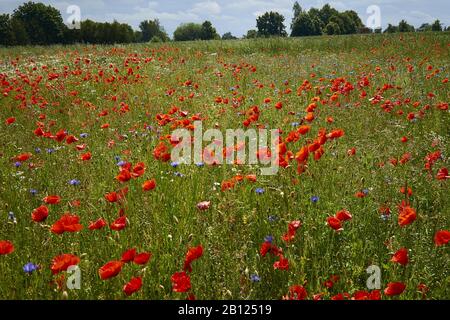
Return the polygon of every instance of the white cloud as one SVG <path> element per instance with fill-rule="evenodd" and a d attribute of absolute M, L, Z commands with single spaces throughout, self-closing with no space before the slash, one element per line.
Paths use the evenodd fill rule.
<path fill-rule="evenodd" d="M 204 15 L 217 15 L 221 13 L 221 8 L 219 4 L 217 2 L 213 1 L 203 1 L 205 2 L 201 2 L 195 3 L 193 8 L 188 11 L 195 14 Z"/>

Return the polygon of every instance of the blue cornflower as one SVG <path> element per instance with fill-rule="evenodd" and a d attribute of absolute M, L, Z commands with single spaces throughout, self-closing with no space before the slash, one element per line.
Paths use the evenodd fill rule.
<path fill-rule="evenodd" d="M 22 163 L 18 161 L 14 163 L 14 166 L 17 167 L 21 166 Z"/>
<path fill-rule="evenodd" d="M 117 156 L 114 157 L 115 161 L 120 161 L 121 157 L 120 159 L 120 156 L 115 155 Z"/>
<path fill-rule="evenodd" d="M 31 262 L 28 263 L 23 266 L 23 271 L 26 273 L 30 274 L 38 269 L 39 269 L 38 265 L 35 264 Z"/>
<path fill-rule="evenodd" d="M 367 189 L 363 189 L 362 191 L 366 196 L 369 192 L 369 190 Z"/>
<path fill-rule="evenodd" d="M 36 153 L 41 153 L 41 149 L 38 147 L 36 147 L 35 150 Z"/>
<path fill-rule="evenodd" d="M 258 194 L 262 194 L 266 191 L 262 188 L 256 188 L 255 192 Z"/>
<path fill-rule="evenodd" d="M 184 177 L 184 175 L 182 173 L 178 172 L 174 172 L 174 175 L 180 177 Z"/>
<path fill-rule="evenodd" d="M 170 165 L 174 168 L 178 167 L 179 163 L 175 161 L 173 163 L 172 161 Z"/>
<path fill-rule="evenodd" d="M 122 160 L 118 162 L 117 165 L 120 166 L 124 166 L 126 163 L 127 162 Z"/>
<path fill-rule="evenodd" d="M 268 216 L 269 223 L 270 222 L 274 222 L 278 220 L 278 217 L 274 215 L 272 215 Z"/>
<path fill-rule="evenodd" d="M 37 194 L 39 192 L 35 189 L 30 189 L 30 192 L 33 196 Z"/>
<path fill-rule="evenodd" d="M 202 162 L 200 162 L 195 164 L 197 165 L 195 166 L 200 167 L 204 167 L 204 163 Z"/>
<path fill-rule="evenodd" d="M 80 136 L 81 138 L 85 138 L 89 136 L 88 135 L 87 133 L 81 133 Z"/>
<path fill-rule="evenodd" d="M 259 276 L 255 274 L 252 274 L 250 277 L 251 282 L 259 282 L 261 280 Z"/>
<path fill-rule="evenodd" d="M 73 179 L 69 181 L 69 184 L 75 186 L 79 185 L 81 183 L 80 180 L 74 179 Z"/>
<path fill-rule="evenodd" d="M 271 235 L 267 235 L 264 239 L 265 243 L 266 242 L 272 243 L 273 239 L 273 236 Z"/>
<path fill-rule="evenodd" d="M 319 201 L 319 197 L 317 196 L 312 196 L 311 198 L 311 202 L 316 203 Z"/>
<path fill-rule="evenodd" d="M 48 154 L 50 154 L 54 152 L 56 150 L 52 148 L 47 148 L 46 150 Z"/>
<path fill-rule="evenodd" d="M 301 124 L 298 122 L 293 122 L 290 124 L 294 127 L 298 126 Z"/>

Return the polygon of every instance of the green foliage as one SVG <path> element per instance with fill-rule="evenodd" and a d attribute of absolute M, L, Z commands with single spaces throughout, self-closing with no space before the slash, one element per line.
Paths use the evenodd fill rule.
<path fill-rule="evenodd" d="M 174 32 L 174 40 L 177 41 L 189 41 L 198 40 L 202 39 L 202 25 L 194 23 L 186 23 L 179 26 L 178 26 L 176 30 Z"/>
<path fill-rule="evenodd" d="M 322 33 L 321 23 L 320 19 L 316 16 L 312 16 L 308 13 L 301 13 L 294 22 L 291 33 L 292 37 L 302 36 L 306 36 L 321 35 Z"/>
<path fill-rule="evenodd" d="M 414 32 L 415 30 L 414 26 L 410 25 L 405 21 L 407 20 L 401 20 L 398 26 L 398 31 L 401 32 Z"/>
<path fill-rule="evenodd" d="M 431 26 L 431 30 L 434 31 L 442 31 L 442 26 L 439 20 L 436 20 Z"/>
<path fill-rule="evenodd" d="M 384 31 L 384 33 L 394 33 L 398 32 L 398 26 L 395 26 L 389 23 L 387 28 Z"/>
<path fill-rule="evenodd" d="M 25 28 L 28 38 L 30 44 L 35 45 L 54 44 L 63 42 L 64 31 L 66 27 L 63 22 L 63 20 L 59 11 L 53 7 L 45 5 L 41 3 L 27 2 L 18 7 L 13 13 L 12 18 L 21 22 Z"/>
<path fill-rule="evenodd" d="M 0 17 L 0 45 L 6 45 L 13 44 L 14 40 L 14 35 L 13 30 L 11 24 L 10 18 L 8 14 L 1 14 Z"/>
<path fill-rule="evenodd" d="M 286 28 L 283 23 L 285 19 L 284 16 L 276 12 L 271 11 L 265 13 L 257 18 L 257 23 L 258 35 L 266 37 L 271 36 L 279 36 L 283 37 L 287 35 L 285 28 Z"/>
<path fill-rule="evenodd" d="M 329 4 L 325 4 L 320 10 L 316 8 L 312 8 L 307 12 L 297 14 L 294 7 L 294 18 L 291 27 L 291 36 L 302 36 L 319 35 L 323 33 L 330 35 L 335 34 L 354 34 L 359 32 L 364 33 L 370 33 L 364 25 L 356 12 L 352 10 L 340 12 L 333 8 Z"/>
<path fill-rule="evenodd" d="M 325 28 L 325 33 L 328 35 L 337 35 L 341 34 L 341 31 L 339 26 L 336 22 L 330 21 Z"/>
<path fill-rule="evenodd" d="M 234 36 L 230 33 L 232 32 L 228 32 L 222 35 L 222 40 L 235 40 L 238 38 Z"/>
<path fill-rule="evenodd" d="M 157 19 L 153 19 L 155 20 L 146 20 L 141 22 L 139 26 L 141 32 L 140 36 L 138 40 L 140 42 L 146 42 L 150 41 L 153 37 L 158 37 L 161 41 L 165 41 L 169 40 L 169 38 L 163 27 L 161 26 L 159 20 Z"/>
<path fill-rule="evenodd" d="M 218 34 L 210 21 L 204 21 L 201 27 L 201 39 L 203 40 L 207 40 L 220 39 L 220 35 Z"/>
<path fill-rule="evenodd" d="M 253 29 L 249 29 L 251 30 L 248 30 L 245 36 L 246 39 L 254 39 L 258 37 L 258 33 L 257 30 Z"/>
<path fill-rule="evenodd" d="M 216 29 L 212 25 L 210 21 L 206 21 L 201 24 L 191 23 L 180 24 L 174 32 L 174 41 L 186 41 L 203 40 L 207 40 L 220 39 L 220 35 L 217 34 Z"/>
<path fill-rule="evenodd" d="M 431 31 L 431 25 L 429 23 L 425 23 L 421 25 L 417 30 L 417 31 L 422 32 Z"/>

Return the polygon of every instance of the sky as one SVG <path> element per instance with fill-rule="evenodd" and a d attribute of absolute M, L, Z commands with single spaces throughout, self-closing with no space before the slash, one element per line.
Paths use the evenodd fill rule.
<path fill-rule="evenodd" d="M 158 18 L 170 37 L 179 24 L 189 22 L 201 23 L 206 20 L 211 21 L 221 35 L 228 31 L 239 37 L 246 34 L 247 30 L 256 28 L 256 18 L 267 11 L 276 11 L 284 15 L 286 27 L 289 33 L 292 16 L 292 7 L 295 0 L 150 0 L 41 0 L 40 2 L 52 5 L 61 11 L 62 17 L 66 22 L 75 11 L 67 12 L 68 6 L 75 5 L 80 8 L 81 20 L 90 19 L 96 21 L 116 21 L 128 23 L 137 31 L 140 21 Z M 396 25 L 402 18 L 417 27 L 426 22 L 431 23 L 438 18 L 446 26 L 450 25 L 450 0 L 346 0 L 336 1 L 314 0 L 300 0 L 299 2 L 302 8 L 307 10 L 312 7 L 321 8 L 326 2 L 340 11 L 349 10 L 355 10 L 365 24 L 373 11 L 368 13 L 367 9 L 373 5 L 379 6 L 380 11 L 381 24 L 384 29 L 389 23 Z M 0 0 L 0 13 L 10 13 L 21 4 L 24 0 Z"/>

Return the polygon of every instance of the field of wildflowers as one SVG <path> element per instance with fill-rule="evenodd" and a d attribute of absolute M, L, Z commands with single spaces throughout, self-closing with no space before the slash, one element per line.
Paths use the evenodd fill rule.
<path fill-rule="evenodd" d="M 0 49 L 0 299 L 440 299 L 450 299 L 449 247 L 450 233 L 449 161 L 450 125 L 449 103 L 450 33 L 339 36 L 296 39 L 270 39 L 106 46 L 32 47 Z M 212 142 L 203 141 L 204 159 L 188 165 L 171 159 L 171 151 L 179 142 L 172 134 L 175 129 L 194 130 L 196 120 L 206 129 L 279 129 L 275 152 L 258 147 L 257 158 L 274 157 L 280 169 L 273 175 L 260 175 L 260 165 L 242 163 L 220 164 L 218 151 L 205 147 Z M 247 147 L 237 144 L 230 150 L 223 147 L 223 154 Z"/>

